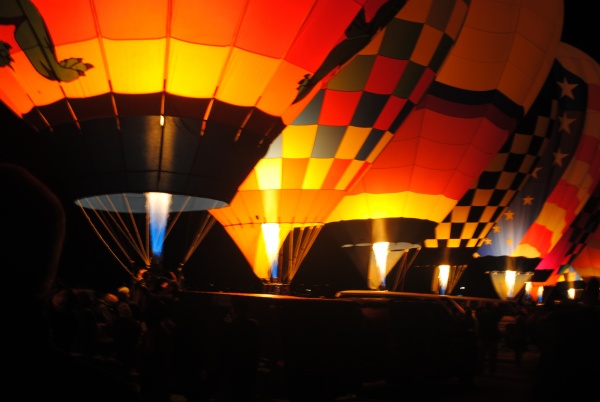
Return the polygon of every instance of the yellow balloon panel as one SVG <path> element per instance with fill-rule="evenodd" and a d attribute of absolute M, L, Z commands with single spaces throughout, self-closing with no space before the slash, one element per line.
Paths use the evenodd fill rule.
<path fill-rule="evenodd" d="M 116 41 L 104 39 L 103 44 L 108 72 L 112 87 L 115 92 L 125 94 L 141 94 L 161 92 L 164 88 L 165 78 L 165 61 L 166 39 L 146 40 L 122 40 Z"/>
<path fill-rule="evenodd" d="M 172 39 L 169 43 L 169 63 L 167 69 L 167 75 L 166 88 L 167 92 L 177 95 L 190 97 L 209 98 L 213 96 L 216 88 L 221 77 L 222 71 L 231 50 L 229 47 L 205 46 L 194 45 L 187 42 Z M 202 73 L 198 75 L 198 66 L 202 65 Z"/>
<path fill-rule="evenodd" d="M 61 83 L 62 90 L 68 98 L 85 98 L 105 94 L 110 92 L 110 87 L 105 63 L 97 63 L 93 68 L 86 71 L 85 80 L 79 79 L 68 82 Z M 102 60 L 102 50 L 98 39 L 95 38 L 88 41 L 68 44 L 56 48 L 58 59 L 65 59 L 75 54 L 89 54 L 91 59 L 98 60 Z"/>
<path fill-rule="evenodd" d="M 317 132 L 319 126 L 316 124 L 311 125 L 291 125 L 286 127 L 280 137 L 282 143 L 281 156 L 286 159 L 303 158 L 309 158 L 311 157 Z M 269 159 L 271 153 L 271 149 L 265 157 Z"/>
<path fill-rule="evenodd" d="M 307 168 L 304 175 L 304 180 L 302 186 L 303 189 L 317 189 L 321 188 L 330 168 L 335 160 L 331 159 L 322 159 L 310 158 Z"/>
<path fill-rule="evenodd" d="M 260 160 L 255 168 L 253 173 L 256 177 L 257 189 L 261 190 L 280 189 L 282 181 L 282 159 L 262 158 L 264 159 Z M 252 188 L 243 183 L 239 190 L 243 189 L 247 190 Z"/>

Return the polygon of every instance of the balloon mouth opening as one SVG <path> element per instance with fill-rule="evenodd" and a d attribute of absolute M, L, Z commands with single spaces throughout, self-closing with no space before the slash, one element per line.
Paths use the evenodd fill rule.
<path fill-rule="evenodd" d="M 118 213 L 148 213 L 147 203 L 148 199 L 148 194 L 166 194 L 164 193 L 121 193 L 119 194 L 107 194 L 84 197 L 75 200 L 75 204 L 86 209 Z M 169 212 L 187 212 L 202 211 L 226 207 L 228 203 L 210 198 L 184 195 L 170 194 L 170 201 Z"/>
<path fill-rule="evenodd" d="M 388 247 L 389 251 L 396 251 L 412 249 L 417 249 L 421 247 L 421 245 L 407 242 L 389 242 Z M 370 243 L 369 241 L 364 243 L 351 244 L 349 243 L 343 244 L 340 246 L 341 248 L 364 247 L 368 247 L 372 248 L 374 244 L 377 244 L 377 242 Z"/>

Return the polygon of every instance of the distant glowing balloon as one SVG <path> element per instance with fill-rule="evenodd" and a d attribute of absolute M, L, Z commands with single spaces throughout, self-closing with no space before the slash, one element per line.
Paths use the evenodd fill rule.
<path fill-rule="evenodd" d="M 600 225 L 599 225 L 583 249 L 579 253 L 572 263 L 572 265 L 582 278 L 587 281 L 593 277 L 600 278 Z"/>
<path fill-rule="evenodd" d="M 555 284 L 557 280 L 556 276 L 561 268 L 568 265 L 572 266 L 586 281 L 594 275 L 593 265 L 586 263 L 582 263 L 582 255 L 586 249 L 590 250 L 593 249 L 593 245 L 595 233 L 600 225 L 600 183 L 598 183 L 594 192 L 585 205 L 581 210 L 557 243 L 552 249 L 539 263 L 537 272 L 553 271 L 545 280 L 543 284 L 550 286 Z"/>
<path fill-rule="evenodd" d="M 534 274 L 531 272 L 519 272 L 512 270 L 507 270 L 505 271 L 494 271 L 488 272 L 494 288 L 499 298 L 503 300 L 513 300 L 525 286 L 525 285 Z"/>

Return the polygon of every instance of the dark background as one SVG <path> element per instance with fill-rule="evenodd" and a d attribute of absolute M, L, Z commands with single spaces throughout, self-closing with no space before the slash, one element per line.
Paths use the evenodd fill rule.
<path fill-rule="evenodd" d="M 25 166 L 46 183 L 63 199 L 68 217 L 68 232 L 59 274 L 60 280 L 72 286 L 78 286 L 110 291 L 122 284 L 128 284 L 130 280 L 129 272 L 119 265 L 95 234 L 81 212 L 67 196 L 68 192 L 62 185 L 58 174 L 52 166 L 36 138 L 37 134 L 5 107 L 0 104 L 0 161 L 11 161 Z M 233 242 L 217 222 L 186 265 L 184 271 L 188 284 L 195 288 L 229 290 L 260 290 L 260 283 Z M 302 283 L 317 288 L 322 287 L 331 292 L 337 289 L 364 288 L 365 280 L 343 253 L 316 244 L 307 257 L 307 262 L 316 261 L 321 263 L 303 265 L 296 276 L 296 285 Z M 565 17 L 562 41 L 578 48 L 593 57 L 596 61 L 600 60 L 600 32 L 597 15 L 592 8 L 594 3 L 581 0 L 566 0 L 565 5 Z M 491 290 L 490 280 L 486 278 L 481 282 L 472 282 L 469 287 L 482 287 L 481 295 Z M 190 244 L 193 233 L 184 233 L 180 244 Z"/>

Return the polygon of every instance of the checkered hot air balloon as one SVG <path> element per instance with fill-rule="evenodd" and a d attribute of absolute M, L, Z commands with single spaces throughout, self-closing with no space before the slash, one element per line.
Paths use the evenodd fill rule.
<path fill-rule="evenodd" d="M 230 206 L 210 211 L 235 242 L 258 277 L 268 282 L 289 284 L 328 216 L 347 191 L 369 167 L 391 139 L 394 133 L 430 85 L 459 33 L 467 11 L 468 4 L 460 0 L 445 2 L 442 8 L 438 2 L 408 2 L 376 37 L 330 80 L 326 82 L 302 112 L 271 145 L 268 153 L 256 166 L 240 187 Z"/>

